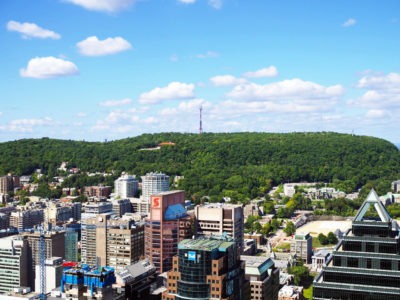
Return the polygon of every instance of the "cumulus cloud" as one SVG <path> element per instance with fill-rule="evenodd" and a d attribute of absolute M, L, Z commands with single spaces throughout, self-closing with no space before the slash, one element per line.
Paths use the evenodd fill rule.
<path fill-rule="evenodd" d="M 87 56 L 101 56 L 114 54 L 131 49 L 132 47 L 130 43 L 121 37 L 117 37 L 113 38 L 110 37 L 104 40 L 99 40 L 96 36 L 92 36 L 82 41 L 77 43 L 76 45 L 80 54 Z"/>
<path fill-rule="evenodd" d="M 246 83 L 246 80 L 242 78 L 237 78 L 231 75 L 221 75 L 210 78 L 210 80 L 214 86 L 225 86 L 236 85 Z"/>
<path fill-rule="evenodd" d="M 27 67 L 20 70 L 20 75 L 23 77 L 29 77 L 38 79 L 42 79 L 58 77 L 76 75 L 80 72 L 77 67 L 73 62 L 50 56 L 48 57 L 40 57 L 32 58 L 28 63 Z"/>
<path fill-rule="evenodd" d="M 375 109 L 400 110 L 400 74 L 396 73 L 390 73 L 386 75 L 384 74 L 368 75 L 363 77 L 357 82 L 357 87 L 361 89 L 368 89 L 362 96 L 357 99 L 349 102 L 351 104 L 365 108 Z"/>
<path fill-rule="evenodd" d="M 205 108 L 210 106 L 210 103 L 206 101 L 203 99 L 192 99 L 194 100 L 184 101 L 180 102 L 178 106 L 176 107 L 171 107 L 165 108 L 160 111 L 160 115 L 164 116 L 175 115 L 181 113 L 185 113 L 185 114 L 189 113 L 193 113 L 198 114 L 200 106 L 201 107 L 205 107 Z"/>
<path fill-rule="evenodd" d="M 66 2 L 74 4 L 82 7 L 88 10 L 98 11 L 105 12 L 109 12 L 109 13 L 121 11 L 126 9 L 130 7 L 137 0 L 63 0 Z"/>
<path fill-rule="evenodd" d="M 223 4 L 223 0 L 208 0 L 208 5 L 214 8 L 215 9 L 219 9 L 221 8 Z"/>
<path fill-rule="evenodd" d="M 265 101 L 273 99 L 280 99 L 284 98 L 289 99 L 295 99 L 307 101 L 315 99 L 326 99 L 340 97 L 344 92 L 342 85 L 337 85 L 325 87 L 316 83 L 299 79 L 291 79 L 264 85 L 252 83 L 241 84 L 236 86 L 228 95 L 230 97 L 243 100 L 254 101 Z"/>
<path fill-rule="evenodd" d="M 50 30 L 42 28 L 36 24 L 34 23 L 28 23 L 26 22 L 22 23 L 15 21 L 9 21 L 7 24 L 7 30 L 21 33 L 22 37 L 27 39 L 32 38 L 39 38 L 44 39 L 48 38 L 53 39 L 59 39 L 61 38 L 60 34 Z"/>
<path fill-rule="evenodd" d="M 278 71 L 276 67 L 274 66 L 269 66 L 269 67 L 257 70 L 258 71 L 247 72 L 242 75 L 249 78 L 254 78 L 271 77 L 275 77 L 278 75 Z"/>
<path fill-rule="evenodd" d="M 354 26 L 356 24 L 356 20 L 352 18 L 350 18 L 343 23 L 342 24 L 343 27 L 347 27 Z"/>
<path fill-rule="evenodd" d="M 139 102 L 143 104 L 155 104 L 165 100 L 182 99 L 187 99 L 194 98 L 194 92 L 195 84 L 189 84 L 178 82 L 171 82 L 165 87 L 158 87 L 148 92 L 142 93 L 139 98 Z"/>
<path fill-rule="evenodd" d="M 213 51 L 207 51 L 206 53 L 198 54 L 197 53 L 196 57 L 201 59 L 210 58 L 214 58 L 219 56 L 219 54 L 217 52 Z"/>
<path fill-rule="evenodd" d="M 117 100 L 112 100 L 104 101 L 99 104 L 100 106 L 111 107 L 118 106 L 127 105 L 132 103 L 132 100 L 128 98 L 123 98 L 125 99 Z"/>
<path fill-rule="evenodd" d="M 83 112 L 80 112 L 76 115 L 81 118 L 88 116 L 87 115 L 87 113 Z"/>

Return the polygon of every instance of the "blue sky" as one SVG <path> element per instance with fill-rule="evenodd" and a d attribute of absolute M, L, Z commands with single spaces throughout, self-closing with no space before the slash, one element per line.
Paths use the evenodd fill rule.
<path fill-rule="evenodd" d="M 148 133 L 173 131 L 196 133 L 199 128 L 199 107 L 203 106 L 203 131 L 211 132 L 263 131 L 267 132 L 330 131 L 376 136 L 400 144 L 400 1 L 348 0 L 142 0 L 1 0 L 0 6 L 0 141 L 45 137 L 94 141 L 113 140 Z"/>

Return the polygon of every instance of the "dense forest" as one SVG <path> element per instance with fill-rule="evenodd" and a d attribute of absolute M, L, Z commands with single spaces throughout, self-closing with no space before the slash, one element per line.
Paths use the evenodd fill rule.
<path fill-rule="evenodd" d="M 326 132 L 320 133 L 290 133 L 284 134 L 262 133 L 220 133 L 188 134 L 172 133 L 146 134 L 136 137 L 107 142 L 91 142 L 51 139 L 47 138 L 18 140 L 10 142 L 0 143 L 0 176 L 9 172 L 19 175 L 32 174 L 36 169 L 40 169 L 51 178 L 56 175 L 57 169 L 63 161 L 67 161 L 69 167 L 78 167 L 83 171 L 113 171 L 116 177 L 123 171 L 140 176 L 151 171 L 160 171 L 170 175 L 180 175 L 185 177 L 178 186 L 195 200 L 206 195 L 216 202 L 225 195 L 237 201 L 242 201 L 265 194 L 272 186 L 280 183 L 300 181 L 317 182 L 330 182 L 350 191 L 368 184 L 385 182 L 385 186 L 392 180 L 398 179 L 400 167 L 400 153 L 396 146 L 385 140 L 366 136 L 359 136 Z M 154 150 L 162 142 L 171 142 L 175 144 L 166 145 Z"/>

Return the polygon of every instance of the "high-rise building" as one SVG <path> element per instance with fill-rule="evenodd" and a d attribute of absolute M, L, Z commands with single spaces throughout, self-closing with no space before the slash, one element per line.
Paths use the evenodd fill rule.
<path fill-rule="evenodd" d="M 13 227 L 18 229 L 19 230 L 23 230 L 32 228 L 37 225 L 42 224 L 44 220 L 44 213 L 43 209 L 30 209 L 28 210 L 24 210 L 11 212 L 10 219 L 10 227 Z"/>
<path fill-rule="evenodd" d="M 117 216 L 122 217 L 125 213 L 129 213 L 132 212 L 132 205 L 129 199 L 118 199 L 112 201 L 113 207 L 113 211 Z"/>
<path fill-rule="evenodd" d="M 61 281 L 63 272 L 63 259 L 59 257 L 53 257 L 46 259 L 44 264 L 45 270 L 45 281 L 46 279 L 45 288 L 45 292 L 50 293 L 54 289 L 60 286 Z M 41 286 L 40 265 L 36 265 L 35 291 L 37 293 L 41 292 Z"/>
<path fill-rule="evenodd" d="M 187 239 L 180 242 L 178 255 L 174 257 L 172 270 L 167 272 L 167 291 L 163 293 L 163 300 L 204 299 L 228 299 L 232 300 L 237 299 L 248 299 L 249 285 L 248 281 L 245 281 L 244 272 L 241 267 L 240 252 L 234 240 L 228 236 L 218 237 L 215 236 L 211 237 L 202 237 L 195 239 Z"/>
<path fill-rule="evenodd" d="M 141 177 L 142 179 L 142 198 L 148 201 L 150 201 L 150 196 L 162 192 L 169 191 L 169 176 L 166 175 L 162 173 L 147 173 L 146 175 Z"/>
<path fill-rule="evenodd" d="M 45 246 L 45 258 L 58 257 L 64 259 L 65 255 L 65 231 L 44 231 L 43 235 Z M 35 269 L 36 265 L 40 265 L 41 261 L 41 256 L 42 252 L 40 242 L 41 233 L 38 231 L 33 232 L 23 232 L 21 235 L 26 238 L 28 242 L 29 256 L 31 258 L 30 263 L 31 267 L 28 271 L 30 274 L 30 287 L 34 288 Z"/>
<path fill-rule="evenodd" d="M 182 240 L 192 236 L 193 218 L 188 215 L 184 205 L 184 199 L 185 195 L 183 191 L 172 191 L 155 194 L 151 198 L 150 218 L 146 224 L 145 233 L 145 256 L 157 269 L 161 273 L 172 269 L 172 257 L 178 253 L 178 243 Z"/>
<path fill-rule="evenodd" d="M 277 300 L 279 291 L 279 269 L 275 267 L 275 264 L 271 258 L 264 257 L 260 256 L 243 256 L 242 254 L 241 259 L 245 264 L 245 275 L 246 279 L 250 282 L 251 300 Z"/>
<path fill-rule="evenodd" d="M 106 265 L 115 269 L 119 270 L 136 262 L 144 257 L 144 223 L 135 223 L 131 218 L 118 218 L 110 212 L 105 214 L 99 214 L 85 220 L 85 227 L 83 227 L 82 232 L 85 236 L 85 244 L 82 243 L 82 262 L 91 266 L 102 265 Z"/>
<path fill-rule="evenodd" d="M 243 246 L 243 234 L 244 225 L 243 208 L 241 205 L 221 204 L 211 204 L 207 205 L 199 205 L 195 207 L 195 211 L 197 227 L 197 233 L 203 235 L 221 235 L 225 233 L 227 234 L 235 240 L 241 250 Z"/>
<path fill-rule="evenodd" d="M 118 197 L 123 199 L 125 198 L 136 197 L 138 193 L 138 180 L 137 180 L 135 175 L 132 175 L 124 174 L 116 180 L 114 182 L 114 191 L 115 197 Z"/>
<path fill-rule="evenodd" d="M 0 292 L 6 292 L 10 291 L 14 288 L 29 285 L 29 277 L 27 272 L 29 264 L 28 250 L 28 246 L 27 242 L 23 237 L 19 236 L 8 236 L 0 239 Z"/>
<path fill-rule="evenodd" d="M 68 228 L 67 227 L 65 234 L 65 260 L 68 261 L 73 262 L 77 262 L 78 260 L 78 232 L 72 229 Z"/>
<path fill-rule="evenodd" d="M 336 247 L 320 273 L 314 280 L 313 299 L 318 300 L 332 299 L 391 300 L 399 299 L 400 295 L 400 232 L 398 223 L 391 218 L 386 209 L 379 200 L 378 196 L 373 189 L 360 208 L 352 224 L 352 228 L 347 231 Z"/>
<path fill-rule="evenodd" d="M 301 258 L 304 262 L 305 263 L 310 264 L 312 261 L 312 236 L 308 233 L 296 233 L 290 247 L 291 254 L 296 255 L 296 256 Z"/>

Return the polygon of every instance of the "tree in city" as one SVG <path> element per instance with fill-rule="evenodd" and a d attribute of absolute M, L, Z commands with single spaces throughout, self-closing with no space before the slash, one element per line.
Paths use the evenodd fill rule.
<path fill-rule="evenodd" d="M 289 221 L 286 224 L 286 225 L 283 231 L 285 232 L 287 236 L 289 236 L 293 235 L 296 231 L 296 227 L 293 222 Z"/>

